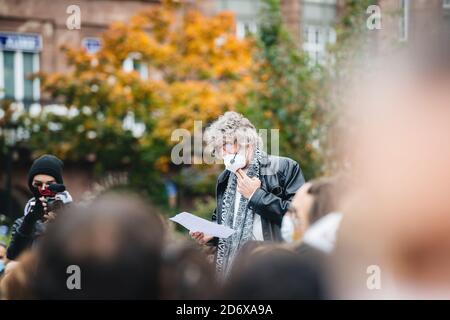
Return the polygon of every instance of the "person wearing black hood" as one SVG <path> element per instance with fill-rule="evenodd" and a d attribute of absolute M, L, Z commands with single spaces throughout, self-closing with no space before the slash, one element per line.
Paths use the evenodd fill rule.
<path fill-rule="evenodd" d="M 65 205 L 72 202 L 72 198 L 62 185 L 62 190 L 56 191 L 48 186 L 56 184 L 63 185 L 63 179 L 62 175 L 63 163 L 60 159 L 52 155 L 43 155 L 34 161 L 28 173 L 28 186 L 33 196 L 27 203 L 24 210 L 24 216 L 17 219 L 14 223 L 12 229 L 12 237 L 7 250 L 7 259 L 14 260 L 25 250 L 31 247 L 34 242 L 45 230 L 47 223 L 56 217 L 54 210 L 49 209 L 48 203 L 49 199 L 58 200 Z"/>

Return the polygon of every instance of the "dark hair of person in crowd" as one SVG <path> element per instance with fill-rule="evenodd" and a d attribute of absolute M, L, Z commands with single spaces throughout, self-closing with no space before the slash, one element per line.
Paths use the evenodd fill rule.
<path fill-rule="evenodd" d="M 224 289 L 224 298 L 234 300 L 268 300 L 291 299 L 299 300 L 308 299 L 326 299 L 322 276 L 312 265 L 297 255 L 294 251 L 280 245 L 266 244 L 253 249 L 252 253 L 247 258 L 247 263 L 236 264 Z"/>
<path fill-rule="evenodd" d="M 216 279 L 213 264 L 207 261 L 207 255 L 198 246 L 191 244 L 174 242 L 169 244 L 164 248 L 162 262 L 162 266 L 160 276 L 160 299 L 179 300 L 194 300 L 216 299 L 218 293 Z"/>
<path fill-rule="evenodd" d="M 33 288 L 36 298 L 41 299 L 155 299 L 159 297 L 159 274 L 165 231 L 160 217 L 150 210 L 148 204 L 142 199 L 134 195 L 123 193 L 106 193 L 86 207 L 74 208 L 51 226 L 40 244 L 37 252 L 39 259 L 33 284 Z M 81 276 L 81 289 L 69 289 L 67 284 L 69 275 L 68 266 L 75 266 L 79 268 Z"/>
<path fill-rule="evenodd" d="M 237 273 L 241 270 L 248 267 L 248 266 L 253 260 L 254 256 L 261 256 L 267 253 L 269 253 L 275 250 L 286 249 L 282 245 L 273 242 L 269 242 L 255 241 L 252 240 L 245 243 L 240 249 L 236 255 L 232 269 L 230 273 L 232 276 Z M 290 248 L 286 248 L 287 252 L 292 252 Z"/>
<path fill-rule="evenodd" d="M 333 212 L 337 211 L 337 194 L 336 190 L 337 182 L 337 178 L 319 178 L 321 179 L 314 180 L 310 182 L 311 184 L 307 191 L 307 193 L 313 197 L 314 199 L 309 212 L 309 224 L 312 224 L 327 214 Z"/>

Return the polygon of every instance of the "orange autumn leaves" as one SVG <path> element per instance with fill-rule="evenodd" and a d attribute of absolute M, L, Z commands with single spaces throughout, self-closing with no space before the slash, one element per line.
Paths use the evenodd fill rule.
<path fill-rule="evenodd" d="M 252 72 L 257 65 L 253 59 L 255 46 L 251 39 L 238 39 L 235 34 L 235 22 L 232 14 L 223 12 L 213 16 L 206 16 L 198 11 L 180 11 L 169 0 L 163 4 L 152 6 L 134 16 L 130 21 L 114 23 L 101 37 L 102 49 L 95 54 L 88 54 L 83 49 L 66 48 L 70 72 L 62 74 L 50 74 L 42 75 L 42 84 L 44 91 L 56 98 L 62 99 L 66 104 L 80 108 L 87 106 L 93 109 L 93 115 L 101 113 L 100 117 L 82 120 L 90 127 L 105 128 L 120 134 L 124 117 L 130 112 L 134 113 L 136 121 L 144 123 L 146 127 L 146 133 L 138 139 L 138 144 L 144 148 L 154 145 L 156 141 L 163 141 L 169 149 L 175 142 L 170 141 L 172 131 L 178 128 L 182 128 L 192 131 L 195 119 L 206 123 L 216 118 L 227 110 L 238 108 L 247 104 L 248 93 L 255 88 Z M 123 62 L 129 56 L 133 57 L 135 65 L 147 69 L 148 76 L 144 78 L 139 74 L 139 70 L 128 72 L 123 69 Z M 157 166 L 162 169 L 168 158 L 161 156 Z"/>

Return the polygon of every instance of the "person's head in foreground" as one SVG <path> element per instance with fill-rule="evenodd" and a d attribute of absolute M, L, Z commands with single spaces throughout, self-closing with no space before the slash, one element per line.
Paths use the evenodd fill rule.
<path fill-rule="evenodd" d="M 256 246 L 251 245 L 252 249 L 245 250 L 245 254 L 238 255 L 236 263 L 224 289 L 224 298 L 236 300 L 291 300 L 314 299 L 327 299 L 327 292 L 324 275 L 321 271 L 308 261 L 304 259 L 294 251 L 280 245 L 268 244 Z"/>
<path fill-rule="evenodd" d="M 183 300 L 202 299 L 216 299 L 218 292 L 218 284 L 216 280 L 213 265 L 207 261 L 207 255 L 203 252 L 194 244 L 169 243 L 165 247 L 163 254 L 163 263 L 160 274 L 160 290 L 159 299 L 179 299 Z"/>
<path fill-rule="evenodd" d="M 448 193 L 448 184 L 450 180 L 450 108 L 450 49 L 436 44 L 426 47 L 428 54 L 422 56 L 418 55 L 403 69 L 397 69 L 395 64 L 385 66 L 394 70 L 384 70 L 379 78 L 359 88 L 359 95 L 351 97 L 354 104 L 352 112 L 356 121 L 350 124 L 353 129 L 347 138 L 348 156 L 351 166 L 352 183 L 357 191 L 347 202 L 338 243 L 335 268 L 335 295 L 341 298 L 450 298 L 450 199 Z"/>
<path fill-rule="evenodd" d="M 143 198 L 132 194 L 108 192 L 85 207 L 74 208 L 51 226 L 35 252 L 37 259 L 34 276 L 30 282 L 30 287 L 35 298 L 40 299 L 203 299 L 214 296 L 213 285 L 212 270 L 206 261 L 206 257 L 196 248 L 167 244 L 168 238 L 162 219 Z"/>
<path fill-rule="evenodd" d="M 147 203 L 135 196 L 111 193 L 102 196 L 88 207 L 74 209 L 49 228 L 48 232 L 40 244 L 37 253 L 39 258 L 36 270 L 36 276 L 33 280 L 33 290 L 37 299 L 62 299 L 80 298 L 93 299 L 124 298 L 128 299 L 139 298 L 157 298 L 158 273 L 164 236 L 164 231 L 160 218 L 148 209 Z"/>

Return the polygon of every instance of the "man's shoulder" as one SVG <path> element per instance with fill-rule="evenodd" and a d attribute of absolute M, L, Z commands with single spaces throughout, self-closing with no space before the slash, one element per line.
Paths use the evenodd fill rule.
<path fill-rule="evenodd" d="M 298 162 L 294 160 L 291 158 L 282 156 L 274 155 L 270 155 L 268 154 L 267 156 L 268 160 L 273 162 L 274 161 L 280 161 L 286 163 L 288 163 L 294 165 L 298 165 Z"/>
<path fill-rule="evenodd" d="M 287 171 L 291 171 L 294 168 L 299 166 L 298 162 L 290 158 L 276 155 L 264 154 L 261 161 L 261 167 L 265 170 L 264 174 L 270 174 L 283 173 Z"/>

